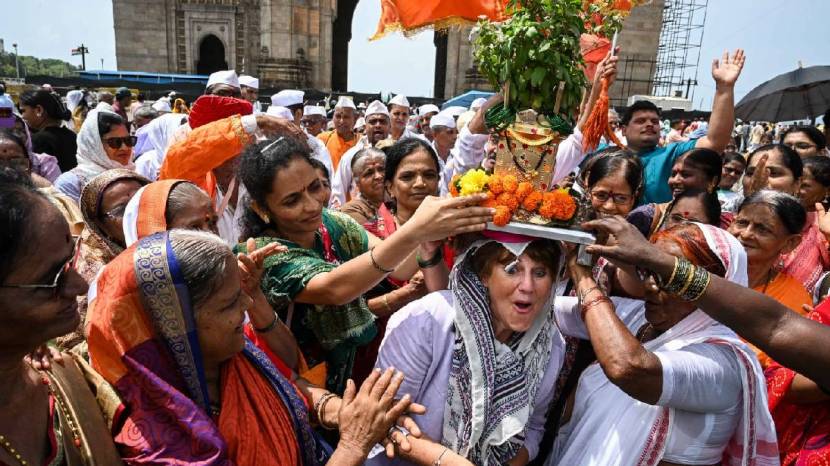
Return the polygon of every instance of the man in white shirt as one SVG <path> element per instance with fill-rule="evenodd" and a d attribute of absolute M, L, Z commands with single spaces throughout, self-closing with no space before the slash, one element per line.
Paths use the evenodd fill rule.
<path fill-rule="evenodd" d="M 290 110 L 294 124 L 302 127 L 301 123 L 304 111 L 304 91 L 288 89 L 272 95 L 271 99 L 272 107 L 284 107 Z M 324 164 L 330 175 L 333 173 L 333 168 L 330 154 L 323 143 L 306 131 L 307 138 L 307 142 L 312 151 L 312 158 L 316 159 Z"/>

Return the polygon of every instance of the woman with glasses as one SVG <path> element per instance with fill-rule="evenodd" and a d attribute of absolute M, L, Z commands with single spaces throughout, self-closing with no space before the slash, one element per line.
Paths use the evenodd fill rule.
<path fill-rule="evenodd" d="M 781 140 L 782 144 L 789 147 L 797 153 L 802 159 L 815 156 L 828 156 L 826 149 L 827 142 L 823 133 L 813 126 L 794 126 L 787 129 L 783 134 Z"/>
<path fill-rule="evenodd" d="M 124 169 L 113 169 L 96 176 L 83 188 L 80 200 L 80 206 L 84 221 L 84 228 L 80 237 L 79 258 L 77 270 L 87 282 L 91 282 L 97 275 L 100 269 L 106 265 L 126 248 L 122 227 L 124 212 L 128 202 L 141 187 L 149 183 L 148 180 L 134 172 Z M 85 294 L 78 298 L 79 310 L 82 323 L 76 331 L 59 339 L 58 343 L 61 347 L 69 349 L 83 341 L 83 322 L 87 308 L 87 298 Z"/>
<path fill-rule="evenodd" d="M 83 188 L 91 179 L 109 169 L 121 168 L 135 171 L 135 167 L 132 161 L 132 147 L 136 144 L 137 138 L 130 135 L 125 122 L 119 115 L 108 111 L 98 110 L 89 113 L 78 135 L 78 150 L 77 154 L 78 166 L 69 171 L 65 172 L 56 180 L 55 185 L 57 189 L 78 202 Z"/>
<path fill-rule="evenodd" d="M 741 196 L 740 194 L 732 190 L 742 177 L 746 169 L 747 163 L 743 155 L 735 152 L 726 152 L 723 156 L 722 170 L 720 182 L 717 193 L 719 201 L 723 204 Z"/>
<path fill-rule="evenodd" d="M 600 217 L 618 215 L 626 216 L 632 210 L 642 192 L 643 182 L 643 170 L 642 163 L 636 155 L 629 151 L 613 148 L 600 152 L 590 160 L 585 170 L 582 178 L 585 191 L 595 211 Z"/>
<path fill-rule="evenodd" d="M 77 256 L 76 242 L 60 212 L 32 186 L 30 178 L 22 172 L 0 166 L 0 309 L 4 318 L 0 330 L 0 463 L 8 465 L 32 464 L 89 465 L 122 464 L 110 434 L 112 418 L 121 410 L 111 388 L 100 380 L 89 383 L 98 388 L 95 396 L 91 393 L 84 377 L 95 377 L 82 361 L 65 353 L 60 363 L 54 361 L 46 368 L 36 369 L 23 358 L 50 340 L 75 330 L 80 321 L 77 309 L 77 297 L 86 293 L 88 285 L 74 267 Z M 95 397 L 112 408 L 103 416 Z"/>

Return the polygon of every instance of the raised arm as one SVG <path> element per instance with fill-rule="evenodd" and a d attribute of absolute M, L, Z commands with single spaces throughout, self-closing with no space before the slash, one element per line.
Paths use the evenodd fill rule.
<path fill-rule="evenodd" d="M 734 124 L 734 86 L 742 70 L 745 60 L 743 49 L 738 49 L 732 57 L 725 51 L 721 61 L 714 59 L 712 66 L 712 75 L 716 85 L 716 90 L 713 102 L 712 111 L 709 122 L 708 134 L 697 141 L 695 147 L 712 149 L 718 152 L 723 152 L 730 141 Z"/>

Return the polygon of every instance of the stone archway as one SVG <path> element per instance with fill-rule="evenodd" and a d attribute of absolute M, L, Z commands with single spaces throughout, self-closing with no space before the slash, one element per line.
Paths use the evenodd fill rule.
<path fill-rule="evenodd" d="M 216 71 L 225 70 L 229 69 L 226 59 L 225 45 L 218 37 L 212 34 L 208 34 L 199 42 L 199 53 L 196 65 L 196 70 L 197 74 L 208 75 Z"/>

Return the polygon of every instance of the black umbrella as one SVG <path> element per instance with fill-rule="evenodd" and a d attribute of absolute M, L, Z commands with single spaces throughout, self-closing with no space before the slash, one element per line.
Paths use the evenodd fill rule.
<path fill-rule="evenodd" d="M 816 117 L 825 113 L 830 107 L 830 66 L 812 66 L 814 67 L 800 68 L 778 76 L 760 85 L 747 94 L 736 106 L 736 116 L 745 121 L 761 121 L 776 122 L 797 120 Z"/>

